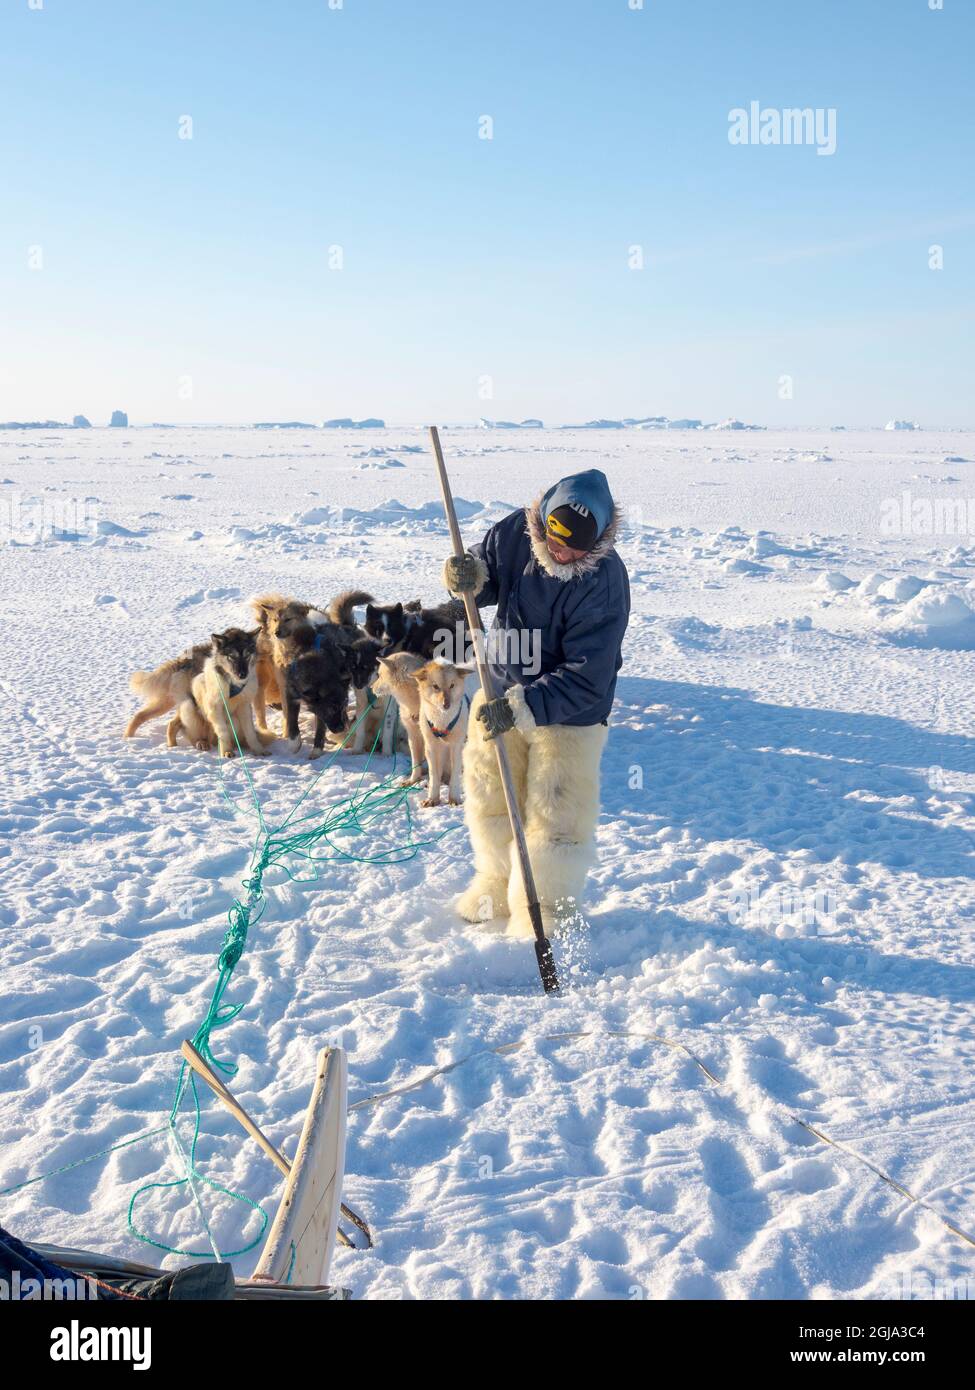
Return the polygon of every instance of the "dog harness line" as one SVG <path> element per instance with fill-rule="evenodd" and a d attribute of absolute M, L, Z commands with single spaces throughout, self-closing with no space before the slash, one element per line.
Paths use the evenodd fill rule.
<path fill-rule="evenodd" d="M 439 729 L 427 721 L 430 731 L 435 737 L 444 738 L 456 725 L 465 706 L 470 706 L 470 698 L 465 694 L 464 700 L 459 707 L 457 712 L 450 724 L 443 729 Z"/>

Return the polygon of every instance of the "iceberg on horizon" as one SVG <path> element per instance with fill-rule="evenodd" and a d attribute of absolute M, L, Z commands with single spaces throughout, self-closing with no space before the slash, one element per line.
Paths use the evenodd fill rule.
<path fill-rule="evenodd" d="M 545 427 L 540 419 L 530 418 L 525 419 L 520 422 L 501 420 L 496 421 L 481 417 L 478 422 L 478 428 L 485 429 L 541 429 Z"/>
<path fill-rule="evenodd" d="M 572 424 L 559 426 L 562 429 L 623 429 L 626 427 L 622 420 L 597 419 L 582 424 Z"/>
<path fill-rule="evenodd" d="M 368 418 L 356 421 L 349 417 L 323 420 L 321 427 L 328 429 L 385 429 L 385 421 L 378 418 Z"/>
<path fill-rule="evenodd" d="M 281 422 L 256 422 L 252 428 L 265 430 L 272 429 L 312 429 L 316 427 L 312 424 L 307 422 L 295 421 L 285 421 Z"/>
<path fill-rule="evenodd" d="M 52 420 L 45 421 L 16 421 L 0 422 L 0 429 L 8 430 L 19 429 L 63 429 L 70 428 L 63 422 Z"/>

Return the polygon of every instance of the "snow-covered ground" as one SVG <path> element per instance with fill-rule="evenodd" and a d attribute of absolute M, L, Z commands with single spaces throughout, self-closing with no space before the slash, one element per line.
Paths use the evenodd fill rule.
<path fill-rule="evenodd" d="M 374 1226 L 375 1250 L 337 1253 L 332 1277 L 366 1298 L 890 1297 L 975 1278 L 974 1252 L 938 1216 L 975 1235 L 975 695 L 975 534 L 931 534 L 936 503 L 975 499 L 975 436 L 926 433 L 729 434 L 446 430 L 443 438 L 468 537 L 567 472 L 602 466 L 629 518 L 621 549 L 632 578 L 633 610 L 604 769 L 600 856 L 586 916 L 555 948 L 568 987 L 558 1000 L 541 997 L 531 947 L 456 920 L 449 906 L 469 871 L 461 811 L 416 809 L 417 825 L 444 838 L 398 867 L 338 864 L 313 885 L 268 873 L 268 905 L 230 987 L 241 1014 L 213 1043 L 241 1063 L 234 1089 L 276 1144 L 293 1152 L 319 1045 L 332 1040 L 348 1049 L 352 1101 L 478 1053 L 420 1090 L 350 1116 L 346 1197 Z M 435 598 L 446 538 L 425 433 L 145 429 L 0 436 L 3 621 L 0 844 L 0 1188 L 165 1122 L 182 1039 L 199 1025 L 212 989 L 227 909 L 246 872 L 255 827 L 227 810 L 213 757 L 165 747 L 162 721 L 123 744 L 128 676 L 247 616 L 247 596 L 272 587 L 319 601 L 354 583 L 382 599 Z M 179 1175 L 161 1137 L 0 1199 L 0 1220 L 18 1235 L 154 1258 L 126 1229 L 127 1202 L 140 1183 Z M 280 1178 L 226 1112 L 206 1100 L 200 1158 L 207 1174 L 273 1210 Z M 282 818 L 321 768 L 281 746 L 251 770 L 269 821 Z M 138 1212 L 161 1241 L 205 1248 L 200 1218 L 184 1188 L 151 1194 Z M 219 1247 L 233 1249 L 257 1229 L 243 1206 L 204 1195 Z M 310 795 L 323 808 L 353 788 L 363 761 L 344 754 Z M 648 1033 L 685 1045 L 721 1082 L 715 1086 L 685 1051 L 622 1033 Z M 869 1162 L 925 1201 L 915 1206 L 877 1177 Z M 242 767 L 223 769 L 243 803 Z M 503 1056 L 485 1050 L 521 1039 L 526 1046 Z M 847 1147 L 824 1145 L 798 1119 Z"/>

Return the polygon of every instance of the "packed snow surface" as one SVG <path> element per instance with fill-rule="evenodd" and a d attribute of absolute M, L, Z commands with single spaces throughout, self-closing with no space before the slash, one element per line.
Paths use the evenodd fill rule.
<path fill-rule="evenodd" d="M 375 1250 L 337 1253 L 331 1276 L 363 1298 L 887 1297 L 973 1276 L 972 1251 L 940 1218 L 975 1234 L 975 731 L 972 537 L 885 534 L 883 504 L 930 476 L 940 495 L 975 496 L 968 441 L 935 432 L 710 433 L 470 430 L 443 433 L 465 535 L 473 540 L 506 511 L 574 470 L 603 467 L 627 516 L 619 545 L 632 579 L 633 611 L 604 764 L 599 856 L 584 917 L 556 937 L 563 996 L 543 998 L 530 945 L 455 919 L 450 903 L 469 877 L 469 844 L 459 809 L 413 809 L 419 837 L 443 836 L 400 865 L 334 864 L 309 883 L 269 870 L 267 911 L 255 925 L 226 999 L 241 1012 L 213 1037 L 217 1055 L 240 1062 L 231 1087 L 276 1145 L 293 1154 L 320 1045 L 347 1049 L 353 1102 L 469 1058 L 413 1092 L 350 1114 L 345 1197 L 374 1227 Z M 123 744 L 130 676 L 249 616 L 247 597 L 274 588 L 321 603 L 352 584 L 383 600 L 436 599 L 447 542 L 432 459 L 420 429 L 329 432 L 130 428 L 6 435 L 0 443 L 3 684 L 0 951 L 0 1188 L 60 1167 L 67 1171 L 3 1197 L 2 1222 L 20 1236 L 163 1258 L 127 1233 L 125 1209 L 139 1183 L 180 1176 L 164 1135 L 77 1168 L 69 1164 L 166 1121 L 181 1042 L 199 1026 L 213 987 L 227 910 L 246 875 L 255 834 L 243 768 L 184 747 L 167 752 L 162 719 Z M 319 812 L 358 786 L 364 759 L 343 753 L 328 772 L 281 744 L 250 770 L 270 824 L 282 820 L 302 792 Z M 199 1161 L 208 1176 L 274 1211 L 280 1176 L 227 1112 L 205 1097 Z M 199 1214 L 184 1188 L 155 1191 L 139 1210 L 143 1227 L 165 1244 L 206 1249 Z M 216 1243 L 230 1251 L 254 1237 L 258 1218 L 203 1188 Z M 399 821 L 354 846 L 365 856 L 406 837 Z M 914 1205 L 877 1177 L 864 1158 L 925 1202 Z M 824 1145 L 799 1120 L 845 1146 Z"/>

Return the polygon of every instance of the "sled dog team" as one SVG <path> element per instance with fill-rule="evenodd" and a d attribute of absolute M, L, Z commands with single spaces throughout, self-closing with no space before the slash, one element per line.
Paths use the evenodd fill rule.
<path fill-rule="evenodd" d="M 474 862 L 474 876 L 455 904 L 459 915 L 476 922 L 505 918 L 511 936 L 534 934 L 493 740 L 503 736 L 544 925 L 574 919 L 595 857 L 601 758 L 607 737 L 630 608 L 628 574 L 615 545 L 622 519 L 603 471 L 593 468 L 561 479 L 527 505 L 506 515 L 463 555 L 449 556 L 442 577 L 451 600 L 428 610 L 418 603 L 378 605 L 363 591 L 347 590 L 322 609 L 274 593 L 253 601 L 256 629 L 228 629 L 151 673 L 136 673 L 131 684 L 145 702 L 125 731 L 130 736 L 144 721 L 172 711 L 167 738 L 174 745 L 181 729 L 192 743 L 233 757 L 236 737 L 257 755 L 276 737 L 267 727 L 267 705 L 281 706 L 285 736 L 296 751 L 300 746 L 299 713 L 303 707 L 316 717 L 312 758 L 323 753 L 327 735 L 348 738 L 354 750 L 372 744 L 379 731 L 369 693 L 395 698 L 410 751 L 409 784 L 421 781 L 425 759 L 429 782 L 426 806 L 439 804 L 443 781 L 453 804 L 463 799 Z M 469 710 L 464 690 L 469 633 L 463 623 L 465 596 L 496 610 L 490 636 L 531 631 L 540 641 L 489 644 L 486 657 L 497 693 L 489 700 L 478 690 Z M 350 736 L 349 699 L 362 718 Z M 365 603 L 364 625 L 355 622 L 354 609 Z"/>
<path fill-rule="evenodd" d="M 302 746 L 299 716 L 302 707 L 315 717 L 312 759 L 324 754 L 328 735 L 340 743 L 358 719 L 348 746 L 355 753 L 372 746 L 381 728 L 381 706 L 374 697 L 394 697 L 409 748 L 411 767 L 404 784 L 420 783 L 427 768 L 428 794 L 423 806 L 439 805 L 443 782 L 452 806 L 461 803 L 461 756 L 467 733 L 468 705 L 464 681 L 472 669 L 442 652 L 463 630 L 463 605 L 454 599 L 435 608 L 423 608 L 419 602 L 379 605 L 363 590 L 345 590 L 323 608 L 275 593 L 252 599 L 256 628 L 228 628 L 149 672 L 134 672 L 129 685 L 144 703 L 125 728 L 125 738 L 132 737 L 144 722 L 170 713 L 166 743 L 175 748 L 181 731 L 192 745 L 204 752 L 216 746 L 221 757 L 235 757 L 238 743 L 254 756 L 265 756 L 278 735 L 268 727 L 268 706 L 281 707 L 285 738 L 294 753 Z M 365 623 L 358 625 L 353 610 L 365 604 Z"/>

